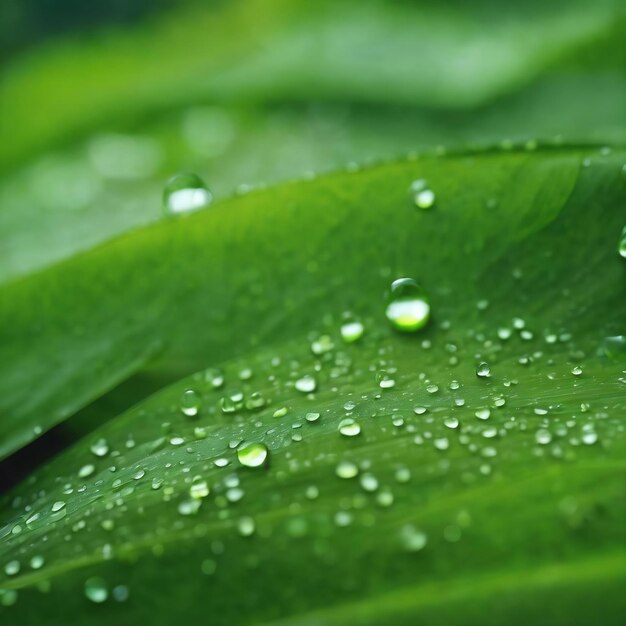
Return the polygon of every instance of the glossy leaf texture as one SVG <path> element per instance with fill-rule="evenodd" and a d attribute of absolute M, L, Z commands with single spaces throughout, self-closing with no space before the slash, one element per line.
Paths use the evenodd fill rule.
<path fill-rule="evenodd" d="M 625 151 L 571 146 L 426 156 L 297 182 L 221 202 L 206 210 L 136 231 L 3 289 L 0 317 L 2 440 L 20 445 L 97 398 L 134 370 L 136 376 L 106 397 L 130 406 L 129 386 L 137 401 L 170 380 L 173 384 L 99 427 L 8 494 L 2 505 L 0 604 L 8 617 L 25 624 L 79 617 L 89 624 L 145 620 L 166 625 L 174 618 L 203 623 L 361 624 L 472 623 L 492 619 L 493 623 L 620 623 L 626 570 L 623 550 L 624 402 L 626 267 L 617 250 L 626 195 Z M 385 293 L 399 276 L 417 279 L 429 300 L 432 319 L 418 334 L 398 333 L 385 317 Z M 435 193 L 431 208 L 416 208 L 412 183 L 419 180 Z M 253 468 L 241 449 L 255 443 L 268 448 L 264 465 Z M 363 336 L 346 342 L 345 321 L 362 323 Z"/>

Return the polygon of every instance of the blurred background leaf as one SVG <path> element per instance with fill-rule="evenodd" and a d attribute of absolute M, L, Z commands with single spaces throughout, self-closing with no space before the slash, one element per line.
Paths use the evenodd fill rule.
<path fill-rule="evenodd" d="M 247 0 L 231 3 L 187 4 L 150 15 L 130 28 L 115 26 L 54 40 L 13 59 L 5 69 L 2 84 L 2 128 L 0 198 L 0 280 L 18 276 L 90 247 L 125 230 L 160 219 L 160 193 L 165 180 L 177 170 L 192 170 L 205 177 L 217 198 L 243 189 L 332 169 L 353 161 L 364 162 L 440 145 L 483 145 L 493 142 L 564 138 L 570 142 L 623 143 L 626 139 L 623 103 L 626 98 L 626 53 L 622 44 L 626 12 L 620 2 L 534 2 L 520 6 L 485 1 L 478 3 L 328 2 L 309 7 L 290 3 Z"/>

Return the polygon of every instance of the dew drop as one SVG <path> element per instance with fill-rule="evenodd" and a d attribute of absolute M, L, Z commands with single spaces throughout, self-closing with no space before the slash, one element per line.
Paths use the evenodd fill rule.
<path fill-rule="evenodd" d="M 81 478 L 85 478 L 93 474 L 95 470 L 95 466 L 91 464 L 86 464 L 79 469 L 78 476 Z"/>
<path fill-rule="evenodd" d="M 422 328 L 427 324 L 430 314 L 430 306 L 425 294 L 415 281 L 410 278 L 401 278 L 394 281 L 391 286 L 390 294 L 387 300 L 386 317 L 395 329 L 405 332 L 414 332 Z"/>
<path fill-rule="evenodd" d="M 249 517 L 243 517 L 238 520 L 237 525 L 237 529 L 240 535 L 244 537 L 248 537 L 254 534 L 255 530 L 255 523 L 253 518 Z"/>
<path fill-rule="evenodd" d="M 482 378 L 487 378 L 491 376 L 491 369 L 489 365 L 485 362 L 481 362 L 477 367 L 476 372 L 477 377 Z"/>
<path fill-rule="evenodd" d="M 199 480 L 194 482 L 191 486 L 189 490 L 189 495 L 194 499 L 201 499 L 209 495 L 210 490 L 207 482 L 203 480 Z"/>
<path fill-rule="evenodd" d="M 475 415 L 478 419 L 485 420 L 489 419 L 491 412 L 489 408 L 483 408 L 475 411 Z"/>
<path fill-rule="evenodd" d="M 256 468 L 264 464 L 268 456 L 268 449 L 263 443 L 255 442 L 240 447 L 237 451 L 237 456 L 240 464 L 246 467 Z"/>
<path fill-rule="evenodd" d="M 343 479 L 347 479 L 354 478 L 358 473 L 358 469 L 357 465 L 352 462 L 348 461 L 341 461 L 336 467 L 335 473 L 339 477 Z"/>
<path fill-rule="evenodd" d="M 187 516 L 196 514 L 200 508 L 202 501 L 201 499 L 189 499 L 181 501 L 178 505 L 178 512 L 180 515 Z"/>
<path fill-rule="evenodd" d="M 200 178 L 196 175 L 191 173 L 182 173 L 174 176 L 166 183 L 163 194 L 163 206 L 166 213 L 171 214 L 178 214 L 192 212 L 206 207 L 211 204 L 213 197 L 211 193 Z"/>
<path fill-rule="evenodd" d="M 625 225 L 622 230 L 621 236 L 618 245 L 618 251 L 619 255 L 623 258 L 626 258 L 626 225 Z"/>
<path fill-rule="evenodd" d="M 551 432 L 546 429 L 542 428 L 537 430 L 535 434 L 535 440 L 541 445 L 546 445 L 550 443 L 552 439 Z"/>
<path fill-rule="evenodd" d="M 381 389 L 389 389 L 394 387 L 396 382 L 392 375 L 385 370 L 380 370 L 376 375 L 376 381 Z"/>
<path fill-rule="evenodd" d="M 402 543 L 407 551 L 412 552 L 416 552 L 421 550 L 427 545 L 427 535 L 422 531 L 416 528 L 412 525 L 409 524 L 402 527 L 401 532 L 401 537 Z"/>
<path fill-rule="evenodd" d="M 108 443 L 105 439 L 101 438 L 92 444 L 90 448 L 91 452 L 96 456 L 103 457 L 107 455 L 109 451 Z"/>
<path fill-rule="evenodd" d="M 90 577 L 85 582 L 84 590 L 85 592 L 85 596 L 91 601 L 95 603 L 102 603 L 106 601 L 108 597 L 108 588 L 105 581 L 99 577 Z"/>
<path fill-rule="evenodd" d="M 315 391 L 317 384 L 314 376 L 306 375 L 299 379 L 295 383 L 295 388 L 299 391 L 303 393 L 310 393 Z"/>
<path fill-rule="evenodd" d="M 429 190 L 427 182 L 423 179 L 417 179 L 411 183 L 409 192 L 413 202 L 414 202 L 415 206 L 421 209 L 429 209 L 435 204 L 435 194 L 430 188 Z"/>
<path fill-rule="evenodd" d="M 360 434 L 361 430 L 360 426 L 354 419 L 350 418 L 344 418 L 339 424 L 338 431 L 343 435 L 348 437 L 352 437 Z"/>
<path fill-rule="evenodd" d="M 348 343 L 352 343 L 358 340 L 362 337 L 364 330 L 364 326 L 360 321 L 349 319 L 342 324 L 340 329 L 340 333 L 342 338 L 344 342 Z"/>
<path fill-rule="evenodd" d="M 181 400 L 180 407 L 183 414 L 189 417 L 193 417 L 197 415 L 199 410 L 201 401 L 198 393 L 192 389 L 186 389 L 182 395 Z"/>

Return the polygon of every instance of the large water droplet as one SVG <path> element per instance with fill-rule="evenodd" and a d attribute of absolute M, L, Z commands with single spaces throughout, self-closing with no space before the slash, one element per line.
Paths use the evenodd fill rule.
<path fill-rule="evenodd" d="M 165 186 L 163 194 L 163 205 L 166 212 L 170 214 L 177 214 L 195 211 L 209 206 L 213 198 L 211 193 L 200 178 L 196 175 L 191 173 L 183 173 L 175 176 L 170 179 Z"/>
<path fill-rule="evenodd" d="M 397 330 L 408 332 L 414 332 L 424 327 L 428 321 L 430 313 L 430 306 L 424 292 L 412 278 L 399 278 L 392 283 L 390 294 L 387 301 L 386 317 Z"/>
<path fill-rule="evenodd" d="M 254 442 L 241 447 L 237 451 L 238 459 L 241 465 L 252 468 L 262 466 L 266 461 L 268 454 L 268 448 L 262 443 Z"/>

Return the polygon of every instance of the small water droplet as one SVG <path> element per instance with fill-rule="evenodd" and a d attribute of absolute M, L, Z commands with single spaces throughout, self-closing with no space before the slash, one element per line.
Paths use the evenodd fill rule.
<path fill-rule="evenodd" d="M 202 501 L 201 499 L 188 499 L 181 501 L 178 505 L 178 511 L 180 515 L 188 516 L 196 514 L 200 508 Z"/>
<path fill-rule="evenodd" d="M 536 431 L 535 435 L 535 439 L 538 443 L 542 445 L 546 445 L 550 443 L 552 439 L 551 432 L 544 428 L 541 428 Z"/>
<path fill-rule="evenodd" d="M 476 372 L 477 377 L 483 378 L 487 378 L 491 376 L 491 369 L 489 365 L 485 362 L 481 362 L 477 367 Z"/>
<path fill-rule="evenodd" d="M 352 318 L 348 319 L 341 325 L 340 332 L 342 339 L 347 343 L 352 343 L 358 340 L 362 337 L 364 330 L 364 325 L 359 321 Z"/>
<path fill-rule="evenodd" d="M 338 431 L 343 435 L 348 437 L 352 437 L 360 434 L 361 430 L 360 426 L 354 419 L 350 418 L 344 418 L 339 424 Z"/>
<path fill-rule="evenodd" d="M 91 445 L 90 450 L 95 456 L 102 457 L 106 456 L 109 452 L 109 448 L 106 439 L 100 438 L 95 442 Z"/>
<path fill-rule="evenodd" d="M 213 197 L 211 193 L 207 188 L 202 180 L 197 175 L 190 173 L 182 173 L 174 176 L 166 183 L 163 194 L 163 207 L 167 214 L 178 214 L 192 212 L 207 207 L 211 204 Z"/>
<path fill-rule="evenodd" d="M 180 407 L 183 414 L 189 417 L 193 417 L 197 415 L 200 407 L 201 402 L 199 394 L 194 389 L 186 389 L 182 395 Z"/>
<path fill-rule="evenodd" d="M 348 479 L 353 478 L 358 475 L 359 470 L 356 464 L 350 461 L 341 461 L 336 467 L 335 471 L 337 476 L 343 479 Z"/>
<path fill-rule="evenodd" d="M 380 370 L 376 375 L 376 381 L 381 389 L 389 389 L 394 387 L 396 382 L 391 374 L 385 370 Z"/>
<path fill-rule="evenodd" d="M 399 278 L 392 283 L 390 293 L 387 301 L 386 316 L 395 329 L 405 332 L 414 332 L 422 328 L 427 324 L 430 314 L 430 305 L 424 292 L 412 278 Z"/>
<path fill-rule="evenodd" d="M 411 552 L 416 552 L 421 550 L 427 545 L 427 535 L 422 531 L 409 524 L 406 525 L 401 528 L 401 539 L 405 549 Z"/>
<path fill-rule="evenodd" d="M 310 375 L 306 375 L 299 379 L 295 383 L 295 388 L 299 391 L 303 393 L 310 393 L 315 391 L 317 385 L 316 381 L 314 377 Z"/>
<path fill-rule="evenodd" d="M 491 413 L 489 408 L 482 408 L 475 411 L 475 416 L 481 420 L 485 420 L 489 419 Z"/>
<path fill-rule="evenodd" d="M 254 468 L 261 466 L 265 463 L 268 456 L 268 449 L 263 443 L 255 442 L 240 447 L 237 451 L 237 457 L 242 466 Z"/>
<path fill-rule="evenodd" d="M 238 520 L 237 524 L 237 528 L 240 535 L 244 537 L 248 537 L 254 534 L 255 530 L 255 523 L 253 518 L 249 517 L 243 517 Z"/>
<path fill-rule="evenodd" d="M 30 567 L 33 569 L 40 569 L 44 564 L 44 559 L 41 555 L 36 555 L 31 558 L 30 563 Z"/>
<path fill-rule="evenodd" d="M 411 183 L 409 191 L 410 195 L 415 206 L 421 209 L 429 209 L 435 204 L 435 193 L 429 188 L 426 180 L 422 179 L 417 179 Z"/>
<path fill-rule="evenodd" d="M 5 564 L 4 570 L 7 576 L 14 576 L 18 574 L 21 568 L 20 562 L 16 560 L 12 560 Z"/>
<path fill-rule="evenodd" d="M 106 601 L 108 597 L 108 588 L 105 581 L 99 577 L 90 577 L 85 582 L 84 590 L 85 592 L 85 596 L 91 601 L 95 603 L 102 603 Z"/>
<path fill-rule="evenodd" d="M 91 464 L 86 464 L 79 469 L 78 476 L 81 478 L 85 478 L 93 474 L 95 470 L 95 466 Z"/>

